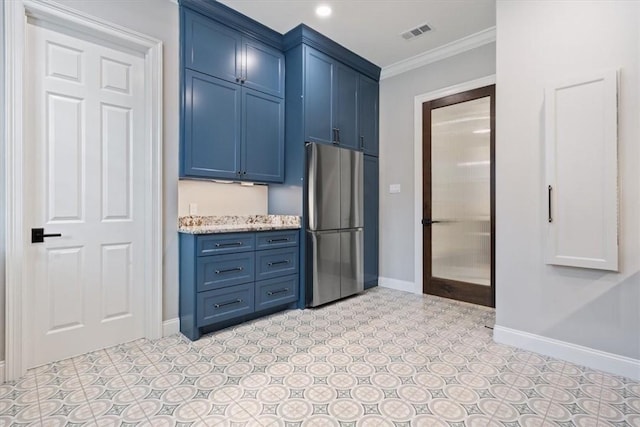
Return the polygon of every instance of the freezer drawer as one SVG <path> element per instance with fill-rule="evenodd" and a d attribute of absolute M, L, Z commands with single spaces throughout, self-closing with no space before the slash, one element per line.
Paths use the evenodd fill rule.
<path fill-rule="evenodd" d="M 340 237 L 340 233 L 336 232 L 310 232 L 308 235 L 310 241 L 312 258 L 311 278 L 312 296 L 311 306 L 317 306 L 341 298 L 341 288 Z"/>
<path fill-rule="evenodd" d="M 363 252 L 363 231 L 361 229 L 350 231 L 340 231 L 341 284 L 341 291 L 340 296 L 344 297 L 358 293 L 364 290 L 364 275 Z"/>
<path fill-rule="evenodd" d="M 308 232 L 308 238 L 310 242 L 312 263 L 311 276 L 312 299 L 310 305 L 315 307 L 363 291 L 364 287 L 363 246 L 363 233 L 361 228 L 356 230 L 345 230 L 330 232 Z"/>

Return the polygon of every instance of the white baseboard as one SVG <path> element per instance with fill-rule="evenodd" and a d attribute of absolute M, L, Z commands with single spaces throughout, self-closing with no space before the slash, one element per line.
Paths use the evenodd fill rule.
<path fill-rule="evenodd" d="M 170 319 L 163 322 L 163 337 L 176 334 L 180 332 L 180 322 L 179 318 L 173 318 L 175 319 Z"/>
<path fill-rule="evenodd" d="M 614 354 L 534 334 L 496 325 L 494 328 L 493 337 L 496 342 L 520 348 L 574 363 L 580 365 L 633 379 L 640 380 L 640 360 Z"/>
<path fill-rule="evenodd" d="M 5 381 L 5 361 L 0 361 L 0 384 L 3 384 Z"/>
<path fill-rule="evenodd" d="M 378 285 L 381 287 L 404 291 L 412 293 L 416 293 L 421 294 L 421 290 L 415 290 L 415 282 L 406 281 L 395 279 L 383 277 L 379 277 L 378 281 Z"/>

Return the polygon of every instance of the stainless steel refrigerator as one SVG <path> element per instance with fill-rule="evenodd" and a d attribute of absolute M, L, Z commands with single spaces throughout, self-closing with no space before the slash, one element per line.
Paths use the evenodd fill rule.
<path fill-rule="evenodd" d="M 363 291 L 364 287 L 363 244 L 363 153 L 324 144 L 308 143 L 306 147 L 307 153 L 307 184 L 308 222 L 307 229 L 309 270 L 307 287 L 311 294 L 307 305 L 314 307 Z"/>

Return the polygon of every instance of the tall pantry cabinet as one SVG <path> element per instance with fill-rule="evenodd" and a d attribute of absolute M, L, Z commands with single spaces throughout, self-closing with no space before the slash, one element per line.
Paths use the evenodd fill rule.
<path fill-rule="evenodd" d="M 300 25 L 284 35 L 283 47 L 287 66 L 286 89 L 286 169 L 284 186 L 269 192 L 269 205 L 277 210 L 284 210 L 291 199 L 296 198 L 305 199 L 305 143 L 310 142 L 335 145 L 364 153 L 364 266 L 365 288 L 376 286 L 378 279 L 378 87 L 380 68 L 329 39 L 305 25 Z M 302 216 L 306 219 L 306 206 L 302 206 Z M 305 259 L 305 254 L 301 254 L 301 259 Z"/>

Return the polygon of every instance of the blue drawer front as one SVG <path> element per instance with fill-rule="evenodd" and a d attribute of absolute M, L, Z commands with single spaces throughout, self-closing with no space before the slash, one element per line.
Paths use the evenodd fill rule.
<path fill-rule="evenodd" d="M 249 283 L 221 289 L 198 293 L 197 296 L 197 317 L 198 327 L 207 325 L 252 313 L 254 310 L 254 283 Z"/>
<path fill-rule="evenodd" d="M 298 247 L 291 247 L 293 248 L 274 249 L 259 251 L 255 252 L 256 266 L 256 280 L 263 280 L 283 276 L 290 275 L 298 273 Z"/>
<path fill-rule="evenodd" d="M 226 253 L 251 251 L 255 249 L 255 233 L 222 233 L 221 234 L 211 235 L 204 235 L 198 236 L 197 245 L 197 256 L 204 256 L 222 254 Z"/>
<path fill-rule="evenodd" d="M 254 281 L 254 254 L 251 252 L 243 252 L 235 254 L 218 255 L 207 257 L 201 257 L 197 259 L 197 290 L 198 292 L 221 288 Z"/>
<path fill-rule="evenodd" d="M 298 297 L 299 275 L 293 275 L 260 281 L 255 283 L 255 305 L 256 311 L 291 303 L 296 301 Z"/>
<path fill-rule="evenodd" d="M 299 229 L 294 230 L 279 231 L 267 232 L 261 232 L 257 234 L 256 248 L 259 250 L 295 246 L 299 245 L 298 244 Z"/>

